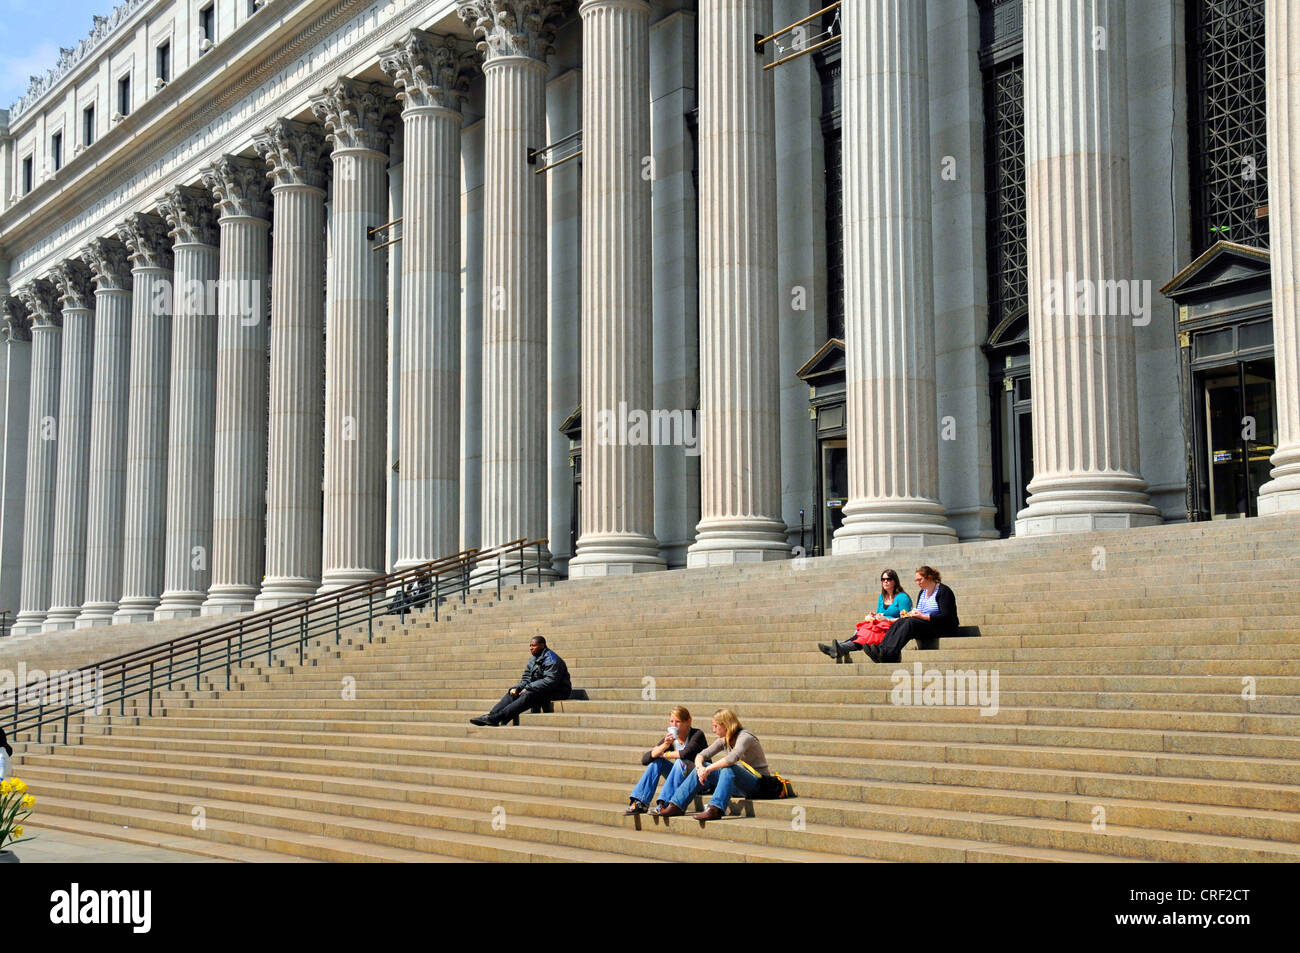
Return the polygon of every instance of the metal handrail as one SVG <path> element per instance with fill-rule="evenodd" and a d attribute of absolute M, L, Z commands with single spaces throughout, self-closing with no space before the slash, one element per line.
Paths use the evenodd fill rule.
<path fill-rule="evenodd" d="M 523 538 L 484 550 L 472 549 L 383 575 L 301 601 L 246 616 L 73 670 L 55 673 L 38 687 L 16 686 L 11 698 L 0 697 L 0 708 L 11 702 L 10 735 L 33 730 L 40 744 L 44 726 L 63 721 L 63 743 L 67 744 L 69 719 L 92 709 L 96 714 L 116 703 L 124 715 L 126 699 L 149 693 L 148 713 L 152 715 L 155 692 L 192 678 L 197 691 L 205 674 L 225 669 L 226 688 L 230 689 L 232 669 L 250 659 L 264 655 L 271 662 L 276 652 L 296 645 L 301 665 L 307 644 L 333 633 L 337 645 L 345 628 L 366 623 L 368 641 L 373 641 L 375 617 L 399 613 L 403 620 L 412 609 L 431 608 L 437 621 L 442 603 L 458 594 L 463 604 L 470 589 L 495 583 L 499 598 L 503 581 L 518 574 L 520 584 L 527 578 L 526 551 L 535 548 L 537 581 L 542 582 L 542 547 L 548 540 Z M 506 567 L 506 558 L 517 552 L 519 565 Z M 410 582 L 418 584 L 413 596 L 405 592 Z M 90 681 L 92 699 L 87 699 L 86 681 Z"/>

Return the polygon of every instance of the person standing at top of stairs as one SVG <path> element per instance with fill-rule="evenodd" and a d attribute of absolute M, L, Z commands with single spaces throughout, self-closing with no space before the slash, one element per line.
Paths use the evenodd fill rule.
<path fill-rule="evenodd" d="M 890 627 L 879 646 L 865 645 L 865 653 L 876 663 L 898 663 L 901 659 L 901 648 L 913 639 L 926 639 L 954 635 L 959 625 L 955 593 L 947 586 L 942 584 L 940 573 L 930 566 L 922 566 L 915 570 L 914 578 L 919 590 L 915 610 L 903 613 L 903 617 Z"/>
<path fill-rule="evenodd" d="M 570 697 L 571 683 L 566 664 L 556 653 L 548 648 L 544 637 L 536 636 L 530 640 L 529 650 L 532 657 L 526 667 L 520 681 L 510 689 L 488 714 L 470 720 L 471 724 L 479 726 L 496 726 L 511 721 L 521 713 L 531 708 Z"/>

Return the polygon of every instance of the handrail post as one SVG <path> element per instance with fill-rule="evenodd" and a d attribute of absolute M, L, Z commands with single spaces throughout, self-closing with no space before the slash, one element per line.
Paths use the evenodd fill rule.
<path fill-rule="evenodd" d="M 526 561 L 525 557 L 527 544 L 526 541 L 520 543 L 520 558 L 519 562 L 520 576 L 520 583 L 521 587 L 525 583 Z"/>
<path fill-rule="evenodd" d="M 70 690 L 65 687 L 62 691 L 64 699 L 64 714 L 63 721 L 64 737 L 63 742 L 66 747 L 68 743 L 69 721 L 71 700 L 70 695 Z M 70 683 L 70 673 L 64 678 Z"/>
<path fill-rule="evenodd" d="M 373 642 L 374 604 L 374 589 L 372 585 L 367 591 L 368 609 L 367 614 L 368 636 L 368 644 Z"/>
<path fill-rule="evenodd" d="M 150 659 L 149 670 L 149 684 L 148 713 L 151 718 L 153 714 L 153 703 L 155 679 L 155 662 Z"/>
<path fill-rule="evenodd" d="M 231 686 L 231 666 L 232 644 L 228 637 L 226 643 L 227 648 L 226 657 L 226 690 L 229 691 Z"/>
<path fill-rule="evenodd" d="M 307 629 L 306 625 L 307 619 L 307 610 L 304 609 L 300 624 L 299 653 L 299 663 L 301 668 L 304 663 L 304 649 Z"/>
<path fill-rule="evenodd" d="M 541 555 L 541 541 L 539 540 L 536 544 L 536 554 L 537 560 L 536 564 L 538 585 L 540 590 L 542 582 Z"/>
<path fill-rule="evenodd" d="M 434 596 L 435 622 L 439 620 L 440 590 L 440 576 L 435 573 L 434 580 Z"/>
<path fill-rule="evenodd" d="M 335 607 L 335 626 L 336 646 L 340 644 L 341 640 L 341 623 L 340 612 L 341 603 L 336 600 Z"/>
<path fill-rule="evenodd" d="M 498 564 L 496 576 L 497 590 L 497 600 L 499 601 L 501 597 L 501 583 L 503 571 L 503 554 L 498 554 Z"/>
<path fill-rule="evenodd" d="M 195 689 L 196 693 L 200 691 L 202 648 L 201 641 L 196 647 L 196 660 L 195 683 Z"/>
<path fill-rule="evenodd" d="M 126 667 L 124 664 L 121 669 L 121 687 L 120 710 L 120 714 L 124 717 L 126 690 Z"/>
<path fill-rule="evenodd" d="M 274 619 L 268 619 L 268 631 L 267 638 L 268 642 L 267 649 L 267 663 L 269 667 L 272 663 L 273 645 L 273 641 Z"/>
<path fill-rule="evenodd" d="M 41 744 L 42 738 L 42 728 L 44 720 L 44 711 L 46 700 L 48 696 L 48 675 L 45 684 L 38 693 L 37 734 L 37 742 Z"/>

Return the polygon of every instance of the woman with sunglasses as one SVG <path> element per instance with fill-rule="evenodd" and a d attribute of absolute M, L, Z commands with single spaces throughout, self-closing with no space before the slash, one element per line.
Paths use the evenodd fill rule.
<path fill-rule="evenodd" d="M 902 589 L 897 573 L 892 569 L 883 570 L 880 578 L 881 588 L 875 613 L 868 615 L 864 621 L 858 624 L 854 638 L 843 642 L 833 641 L 829 644 L 818 644 L 819 650 L 831 657 L 837 659 L 881 642 L 889 629 L 902 615 L 914 608 L 911 599 Z"/>

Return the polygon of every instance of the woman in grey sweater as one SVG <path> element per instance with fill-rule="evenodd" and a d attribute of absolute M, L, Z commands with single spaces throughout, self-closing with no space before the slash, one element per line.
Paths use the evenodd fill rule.
<path fill-rule="evenodd" d="M 711 729 L 717 740 L 709 747 L 696 756 L 696 769 L 678 784 L 669 803 L 653 813 L 663 817 L 684 815 L 684 807 L 701 788 L 714 790 L 706 811 L 694 815 L 695 819 L 703 821 L 719 819 L 724 816 L 733 792 L 745 797 L 754 797 L 759 791 L 759 777 L 771 774 L 763 749 L 757 738 L 743 727 L 735 714 L 727 709 L 718 709 L 713 716 Z M 705 763 L 714 758 L 712 764 Z"/>

